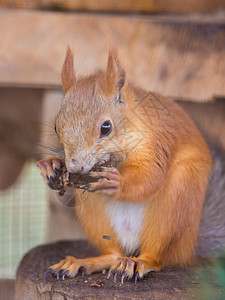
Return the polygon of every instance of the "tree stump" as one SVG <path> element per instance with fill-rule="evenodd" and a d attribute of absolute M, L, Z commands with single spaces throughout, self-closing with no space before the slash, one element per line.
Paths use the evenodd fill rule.
<path fill-rule="evenodd" d="M 202 299 L 202 281 L 204 281 L 196 270 L 196 267 L 184 268 L 169 268 L 163 271 L 150 273 L 142 280 L 135 285 L 134 280 L 126 281 L 122 286 L 118 275 L 115 283 L 112 276 L 107 280 L 107 275 L 102 273 L 92 274 L 83 278 L 80 273 L 73 279 L 58 280 L 49 274 L 43 280 L 43 275 L 50 265 L 56 263 L 67 255 L 71 255 L 80 258 L 98 255 L 97 251 L 87 241 L 64 241 L 41 246 L 35 248 L 31 250 L 25 255 L 20 264 L 17 271 L 16 282 L 16 299 L 21 300 L 36 299 L 47 300 L 52 299 L 57 300 L 68 299 L 66 300 L 77 299 L 163 299 Z M 213 267 L 207 266 L 201 267 L 209 274 L 208 269 Z M 217 287 L 217 294 L 222 297 L 222 291 Z M 211 276 L 210 283 L 216 280 Z M 218 297 L 212 299 L 219 299 Z"/>

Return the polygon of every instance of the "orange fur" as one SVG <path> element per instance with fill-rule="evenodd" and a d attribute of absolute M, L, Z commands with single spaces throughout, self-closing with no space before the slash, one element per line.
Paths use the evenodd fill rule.
<path fill-rule="evenodd" d="M 76 191 L 76 212 L 84 228 L 92 242 L 99 248 L 104 255 L 114 255 L 119 259 L 126 255 L 123 248 L 106 212 L 106 208 L 109 201 L 117 201 L 129 203 L 145 203 L 144 214 L 139 247 L 140 255 L 132 261 L 126 258 L 118 264 L 112 259 L 111 264 L 107 262 L 111 269 L 126 273 L 129 278 L 134 276 L 133 263 L 140 277 L 152 270 L 158 270 L 170 265 L 184 265 L 190 263 L 191 258 L 196 242 L 201 212 L 211 166 L 211 160 L 208 149 L 201 135 L 194 124 L 180 107 L 171 100 L 163 96 L 136 88 L 126 80 L 126 74 L 119 61 L 117 54 L 114 50 L 110 52 L 106 74 L 99 74 L 78 80 L 75 87 L 75 79 L 71 51 L 68 52 L 62 75 L 64 90 L 73 87 L 73 91 L 70 95 L 70 100 L 66 97 L 56 120 L 57 132 L 60 140 L 64 147 L 66 166 L 74 158 L 82 163 L 85 159 L 85 167 L 91 169 L 95 163 L 100 160 L 100 152 L 103 156 L 113 152 L 117 159 L 120 185 L 116 192 L 106 193 L 93 193 Z M 99 140 L 99 127 L 104 117 L 112 119 L 114 123 L 114 131 L 109 137 Z M 109 235 L 111 240 L 103 240 L 102 235 Z"/>

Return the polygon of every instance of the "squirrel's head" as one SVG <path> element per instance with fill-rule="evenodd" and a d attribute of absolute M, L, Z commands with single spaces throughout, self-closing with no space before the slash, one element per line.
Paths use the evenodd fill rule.
<path fill-rule="evenodd" d="M 107 68 L 105 73 L 93 75 L 77 80 L 75 75 L 73 57 L 72 51 L 68 48 L 62 72 L 62 82 L 65 95 L 60 111 L 56 118 L 56 131 L 65 153 L 65 162 L 68 170 L 73 173 L 79 172 L 84 173 L 88 172 L 96 163 L 101 162 L 108 161 L 112 154 L 119 160 L 125 155 L 124 134 L 125 129 L 123 122 L 128 108 L 126 98 L 132 98 L 131 92 L 126 81 L 126 74 L 120 63 L 116 50 L 109 51 Z"/>

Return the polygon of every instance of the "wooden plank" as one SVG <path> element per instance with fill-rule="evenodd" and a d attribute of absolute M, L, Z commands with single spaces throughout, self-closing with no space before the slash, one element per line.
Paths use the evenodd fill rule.
<path fill-rule="evenodd" d="M 60 75 L 67 45 L 70 44 L 74 51 L 77 75 L 83 75 L 105 69 L 108 50 L 112 45 L 117 46 L 123 63 L 127 70 L 129 79 L 137 85 L 148 90 L 157 91 L 171 97 L 204 101 L 215 96 L 225 96 L 225 21 L 224 14 L 213 15 L 178 17 L 148 17 L 89 14 L 73 14 L 32 11 L 24 11 L 0 9 L 0 33 L 1 37 L 0 58 L 0 85 L 15 85 L 51 87 L 60 88 L 61 84 Z"/>
<path fill-rule="evenodd" d="M 225 4 L 224 0 L 213 0 L 215 1 L 207 0 L 190 1 L 170 0 L 126 0 L 84 0 L 86 1 L 80 0 L 34 0 L 30 1 L 24 0 L 1 0 L 0 5 L 4 7 L 34 8 L 49 9 L 53 8 L 76 11 L 91 11 L 114 12 L 130 12 L 135 13 L 139 12 L 143 13 L 168 12 L 176 13 L 199 12 L 206 12 L 213 11 L 225 8 Z"/>

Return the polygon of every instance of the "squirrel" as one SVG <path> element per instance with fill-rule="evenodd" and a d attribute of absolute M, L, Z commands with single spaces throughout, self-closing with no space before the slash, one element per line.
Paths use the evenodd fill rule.
<path fill-rule="evenodd" d="M 87 274 L 108 269 L 108 278 L 112 274 L 120 274 L 122 284 L 125 278 L 138 280 L 151 271 L 159 271 L 168 266 L 185 266 L 192 262 L 196 247 L 202 210 L 212 166 L 212 161 L 209 149 L 202 135 L 194 123 L 181 107 L 172 100 L 157 93 L 146 91 L 131 84 L 118 56 L 117 50 L 113 49 L 109 52 L 106 72 L 100 73 L 77 79 L 75 74 L 73 54 L 72 50 L 68 47 L 62 71 L 62 83 L 65 96 L 55 122 L 55 130 L 65 154 L 65 158 L 53 157 L 37 162 L 46 183 L 53 189 L 56 175 L 64 165 L 70 173 L 88 174 L 97 180 L 88 184 L 86 192 L 75 188 L 76 202 L 76 212 L 85 231 L 90 240 L 101 252 L 101 256 L 79 259 L 69 256 L 48 268 L 45 275 L 49 272 L 58 278 L 75 277 L 81 269 Z M 100 162 L 109 161 L 113 154 L 116 163 L 111 167 L 102 167 L 99 172 L 92 171 L 93 166 Z"/>

